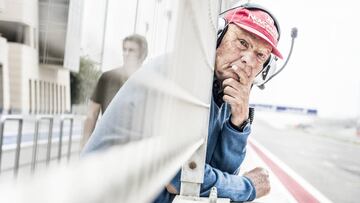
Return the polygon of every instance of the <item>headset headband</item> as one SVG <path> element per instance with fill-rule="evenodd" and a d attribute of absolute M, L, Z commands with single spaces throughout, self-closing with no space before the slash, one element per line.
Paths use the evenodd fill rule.
<path fill-rule="evenodd" d="M 250 10 L 260 10 L 265 12 L 270 15 L 270 16 L 273 20 L 278 33 L 278 36 L 277 41 L 281 40 L 280 39 L 281 32 L 279 23 L 278 22 L 274 15 L 268 10 L 262 6 L 258 5 L 259 4 L 250 3 L 240 4 L 240 2 L 236 4 L 231 8 L 226 10 L 220 13 L 220 15 L 222 15 L 231 10 L 233 10 L 237 8 L 244 8 Z"/>

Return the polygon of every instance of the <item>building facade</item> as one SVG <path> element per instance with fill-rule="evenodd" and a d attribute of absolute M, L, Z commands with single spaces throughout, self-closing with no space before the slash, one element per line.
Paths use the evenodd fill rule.
<path fill-rule="evenodd" d="M 3 114 L 11 113 L 32 114 L 58 114 L 70 111 L 70 71 L 77 71 L 79 67 L 80 42 L 82 1 L 68 0 L 0 0 L 0 48 L 1 80 L 0 100 L 1 110 Z"/>

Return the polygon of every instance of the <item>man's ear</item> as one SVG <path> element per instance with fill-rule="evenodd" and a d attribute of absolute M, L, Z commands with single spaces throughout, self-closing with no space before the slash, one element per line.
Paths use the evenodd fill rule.
<path fill-rule="evenodd" d="M 216 48 L 218 48 L 228 28 L 228 24 L 226 20 L 227 19 L 221 18 L 219 18 L 218 21 L 218 25 L 217 40 L 217 44 Z"/>

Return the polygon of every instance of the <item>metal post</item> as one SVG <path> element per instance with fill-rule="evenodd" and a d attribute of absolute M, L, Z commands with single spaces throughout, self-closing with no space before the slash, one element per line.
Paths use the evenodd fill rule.
<path fill-rule="evenodd" d="M 62 155 L 62 145 L 63 135 L 64 129 L 63 131 L 64 125 L 65 120 L 69 120 L 70 122 L 70 131 L 69 138 L 68 149 L 67 160 L 69 161 L 71 153 L 72 134 L 73 128 L 73 119 L 74 119 L 72 115 L 63 115 L 61 116 L 60 127 L 59 143 L 58 152 L 58 162 L 60 162 Z"/>
<path fill-rule="evenodd" d="M 105 7 L 105 14 L 104 19 L 103 34 L 102 43 L 101 60 L 101 70 L 105 69 L 104 68 L 104 61 L 105 45 L 106 32 L 107 28 L 108 14 L 109 0 L 106 0 Z"/>
<path fill-rule="evenodd" d="M 51 148 L 52 140 L 53 122 L 53 116 L 47 115 L 40 115 L 36 117 L 35 130 L 34 134 L 32 159 L 31 166 L 31 172 L 33 173 L 35 170 L 37 158 L 37 149 L 38 145 L 39 133 L 40 124 L 42 120 L 48 120 L 49 122 L 48 140 L 47 145 L 46 160 L 46 164 L 48 167 L 51 157 Z"/>
<path fill-rule="evenodd" d="M 74 120 L 72 116 L 70 119 L 69 117 L 70 122 L 70 126 L 69 139 L 68 148 L 67 161 L 69 161 L 71 156 L 71 150 L 72 142 L 73 126 L 73 122 Z"/>
<path fill-rule="evenodd" d="M 20 151 L 21 147 L 22 129 L 23 123 L 23 119 L 21 115 L 3 115 L 0 120 L 0 173 L 1 171 L 2 153 L 2 149 L 4 132 L 5 124 L 7 120 L 18 121 L 18 127 L 17 142 L 15 155 L 14 168 L 14 176 L 16 177 L 18 172 L 19 164 Z"/>
<path fill-rule="evenodd" d="M 33 149 L 32 156 L 31 169 L 31 173 L 33 173 L 35 169 L 37 153 L 37 149 L 38 137 L 39 131 L 40 119 L 38 116 L 36 119 L 35 125 L 35 129 L 33 141 Z"/>
<path fill-rule="evenodd" d="M 62 149 L 62 145 L 63 129 L 63 125 L 64 123 L 62 119 L 61 118 L 60 125 L 60 132 L 59 139 L 58 154 L 58 158 L 57 156 L 58 161 L 59 163 L 61 159 Z"/>
<path fill-rule="evenodd" d="M 139 0 L 137 0 L 136 5 L 135 17 L 134 24 L 133 33 L 136 33 L 136 29 L 137 23 L 138 19 L 137 21 L 138 17 L 138 13 L 139 5 Z"/>
<path fill-rule="evenodd" d="M 0 124 L 0 172 L 1 174 L 1 170 L 2 156 L 2 152 L 3 138 L 4 126 L 6 118 L 7 117 L 1 117 Z"/>
<path fill-rule="evenodd" d="M 22 118 L 20 119 L 19 120 L 17 139 L 16 150 L 14 166 L 14 177 L 17 177 L 18 173 L 20 158 L 21 143 L 22 137 L 23 120 Z"/>
<path fill-rule="evenodd" d="M 48 117 L 49 123 L 49 131 L 48 138 L 47 149 L 46 164 L 48 166 L 50 162 L 51 157 L 51 153 L 52 139 L 53 123 L 53 117 Z"/>

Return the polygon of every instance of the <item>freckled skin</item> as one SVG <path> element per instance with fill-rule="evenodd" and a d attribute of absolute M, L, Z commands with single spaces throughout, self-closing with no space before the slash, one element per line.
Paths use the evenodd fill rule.
<path fill-rule="evenodd" d="M 229 70 L 232 64 L 236 64 L 239 68 L 243 68 L 248 74 L 255 77 L 259 72 L 262 68 L 265 61 L 247 60 L 247 65 L 242 64 L 241 57 L 241 51 L 238 47 L 238 39 L 243 38 L 247 39 L 252 43 L 253 49 L 259 49 L 266 52 L 267 55 L 270 55 L 272 47 L 266 42 L 260 38 L 244 30 L 233 24 L 230 24 L 228 30 L 223 39 L 220 45 L 217 49 L 216 52 L 215 73 L 218 79 L 222 81 L 227 78 L 232 77 L 235 79 L 239 79 L 234 72 L 235 71 Z"/>

